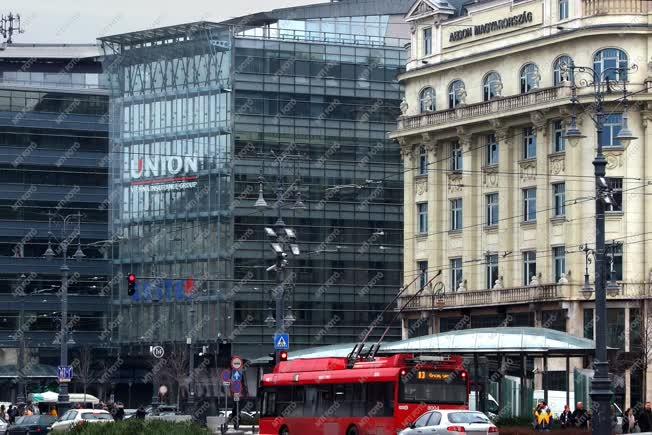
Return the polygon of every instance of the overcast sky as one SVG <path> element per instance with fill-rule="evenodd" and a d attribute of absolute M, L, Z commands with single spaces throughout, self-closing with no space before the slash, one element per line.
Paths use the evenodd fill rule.
<path fill-rule="evenodd" d="M 251 13 L 271 10 L 277 8 L 325 2 L 329 0 L 12 0 L 3 3 L 0 13 L 14 12 L 20 14 L 23 20 L 24 34 L 14 36 L 14 42 L 63 43 L 93 43 L 97 37 L 200 20 L 218 21 Z"/>

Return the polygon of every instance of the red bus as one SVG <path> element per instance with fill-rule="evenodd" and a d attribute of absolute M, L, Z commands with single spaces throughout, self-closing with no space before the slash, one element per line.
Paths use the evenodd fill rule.
<path fill-rule="evenodd" d="M 411 354 L 399 354 L 387 357 L 377 357 L 372 361 L 358 360 L 351 368 L 347 367 L 347 358 L 326 358 L 302 359 L 280 362 L 272 373 L 264 374 L 261 384 L 262 394 L 260 435 L 395 435 L 425 412 L 432 409 L 468 409 L 469 385 L 468 372 L 464 369 L 462 357 L 416 357 Z"/>

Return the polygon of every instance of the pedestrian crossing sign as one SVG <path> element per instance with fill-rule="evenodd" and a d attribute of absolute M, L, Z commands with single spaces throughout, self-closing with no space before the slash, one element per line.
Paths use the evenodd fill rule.
<path fill-rule="evenodd" d="M 289 350 L 289 334 L 285 333 L 281 334 L 276 334 L 274 337 L 274 344 L 275 350 Z"/>

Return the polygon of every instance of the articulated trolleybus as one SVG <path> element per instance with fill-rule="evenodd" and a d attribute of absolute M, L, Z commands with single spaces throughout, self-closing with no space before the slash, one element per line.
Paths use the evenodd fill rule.
<path fill-rule="evenodd" d="M 469 379 L 461 357 L 431 357 L 408 354 L 397 354 L 390 356 L 379 356 L 372 359 L 326 358 L 302 359 L 280 362 L 271 373 L 263 375 L 262 384 L 263 394 L 261 408 L 260 435 L 393 435 L 413 422 L 426 411 L 433 409 L 468 409 Z"/>

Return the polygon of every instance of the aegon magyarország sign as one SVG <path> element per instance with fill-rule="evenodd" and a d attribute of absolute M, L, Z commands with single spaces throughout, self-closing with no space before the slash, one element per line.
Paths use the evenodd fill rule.
<path fill-rule="evenodd" d="M 474 26 L 470 26 L 464 29 L 454 31 L 449 34 L 449 42 L 457 42 L 473 36 L 476 36 L 490 33 L 494 31 L 502 30 L 526 24 L 532 23 L 534 19 L 533 13 L 526 11 L 520 14 Z"/>

